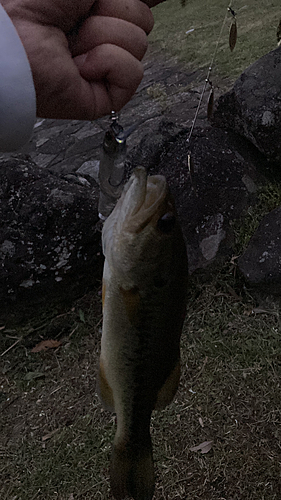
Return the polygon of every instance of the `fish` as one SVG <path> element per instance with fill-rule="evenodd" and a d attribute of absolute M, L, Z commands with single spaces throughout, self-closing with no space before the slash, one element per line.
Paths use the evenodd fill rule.
<path fill-rule="evenodd" d="M 128 496 L 138 500 L 151 500 L 154 494 L 155 482 L 153 454 L 150 430 L 150 421 L 153 410 L 163 408 L 173 400 L 178 387 L 180 376 L 180 339 L 186 308 L 188 266 L 185 242 L 176 212 L 175 204 L 164 176 L 160 175 L 148 176 L 144 167 L 136 167 L 113 211 L 105 221 L 102 233 L 103 252 L 105 257 L 102 288 L 103 318 L 101 348 L 98 371 L 98 393 L 105 408 L 117 414 L 117 428 L 113 443 L 110 467 L 110 481 L 112 494 L 118 500 Z"/>

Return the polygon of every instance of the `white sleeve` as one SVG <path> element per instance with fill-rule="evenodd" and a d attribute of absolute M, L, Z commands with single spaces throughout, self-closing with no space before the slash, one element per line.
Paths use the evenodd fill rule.
<path fill-rule="evenodd" d="M 17 150 L 27 142 L 31 136 L 36 117 L 36 98 L 32 75 L 28 59 L 22 43 L 12 22 L 0 3 L 0 151 L 5 152 Z"/>

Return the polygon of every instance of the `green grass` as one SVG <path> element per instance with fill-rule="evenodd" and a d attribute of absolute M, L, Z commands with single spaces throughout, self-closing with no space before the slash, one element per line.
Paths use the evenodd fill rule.
<path fill-rule="evenodd" d="M 208 67 L 213 57 L 229 3 L 224 0 L 186 0 L 186 5 L 183 9 L 179 0 L 169 0 L 153 8 L 155 25 L 150 37 L 150 41 L 157 42 L 165 50 L 176 56 L 187 65 L 197 68 Z M 228 34 L 232 17 L 229 13 L 220 39 L 212 73 L 213 78 L 219 77 L 236 78 L 251 63 L 277 46 L 276 32 L 281 15 L 280 0 L 264 1 L 249 0 L 249 2 L 233 1 L 232 6 L 237 15 L 238 34 L 236 47 L 231 54 L 228 45 Z M 192 33 L 186 34 L 191 28 L 195 29 Z"/>

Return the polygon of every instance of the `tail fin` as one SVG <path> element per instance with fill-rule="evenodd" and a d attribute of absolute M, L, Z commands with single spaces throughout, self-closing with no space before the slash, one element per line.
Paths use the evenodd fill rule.
<path fill-rule="evenodd" d="M 134 444 L 121 442 L 114 445 L 111 460 L 110 480 L 112 493 L 116 500 L 123 500 L 127 495 L 134 498 L 134 500 L 152 500 L 155 485 L 152 446 L 150 436 L 145 442 L 141 442 L 138 446 Z"/>

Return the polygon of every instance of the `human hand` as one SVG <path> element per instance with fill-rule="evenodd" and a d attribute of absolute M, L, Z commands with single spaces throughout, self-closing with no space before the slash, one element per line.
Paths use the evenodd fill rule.
<path fill-rule="evenodd" d="M 114 111 L 119 111 L 130 99 L 136 90 L 143 76 L 143 68 L 141 62 L 147 48 L 147 35 L 153 27 L 153 16 L 149 8 L 161 2 L 161 0 L 89 0 L 2 0 L 1 2 L 14 24 L 25 48 L 31 66 L 37 99 L 37 115 L 42 117 L 93 120 Z"/>

